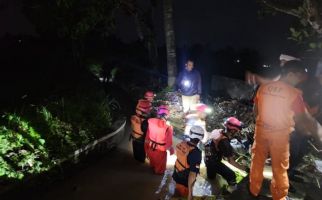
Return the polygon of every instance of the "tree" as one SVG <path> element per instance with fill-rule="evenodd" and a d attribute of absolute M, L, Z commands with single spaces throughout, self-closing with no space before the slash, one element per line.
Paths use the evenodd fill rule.
<path fill-rule="evenodd" d="M 176 63 L 176 53 L 175 38 L 173 24 L 173 7 L 172 0 L 163 0 L 164 23 L 165 33 L 166 42 L 167 60 L 168 81 L 168 86 L 173 86 L 175 82 L 177 70 Z"/>
<path fill-rule="evenodd" d="M 104 37 L 108 36 L 114 31 L 115 23 L 115 14 L 118 9 L 126 9 L 131 7 L 133 0 L 54 0 L 50 1 L 36 0 L 24 0 L 24 11 L 35 26 L 38 33 L 43 37 L 56 38 L 60 38 L 71 42 L 73 51 L 73 56 L 77 61 L 81 61 L 82 57 L 82 52 L 84 48 L 84 41 L 87 36 L 92 33 L 98 33 Z"/>
<path fill-rule="evenodd" d="M 272 12 L 270 11 L 283 13 L 294 17 L 298 19 L 298 24 L 294 27 L 290 27 L 291 37 L 288 39 L 292 39 L 300 44 L 308 45 L 309 50 L 315 50 L 322 49 L 322 0 L 286 0 L 282 1 L 278 0 L 258 0 L 264 7 L 266 11 Z"/>
<path fill-rule="evenodd" d="M 126 13 L 134 17 L 137 32 L 139 40 L 144 43 L 144 45 L 147 50 L 149 54 L 149 60 L 151 65 L 154 70 L 157 70 L 158 51 L 157 50 L 156 36 L 154 31 L 153 18 L 153 11 L 156 4 L 155 0 L 149 0 L 148 3 L 150 4 L 147 9 L 148 10 L 143 10 L 145 9 L 139 7 L 136 1 L 130 0 L 127 4 L 125 4 L 126 8 L 124 9 Z"/>

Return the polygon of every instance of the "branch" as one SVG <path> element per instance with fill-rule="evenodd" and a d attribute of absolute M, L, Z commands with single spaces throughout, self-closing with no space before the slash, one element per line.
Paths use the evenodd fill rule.
<path fill-rule="evenodd" d="M 307 19 L 306 19 L 311 26 L 317 33 L 321 35 L 322 33 L 322 23 L 319 11 L 319 6 L 317 2 L 318 1 L 312 0 L 306 0 L 307 10 Z"/>
<path fill-rule="evenodd" d="M 269 0 L 262 0 L 263 3 L 268 7 L 276 11 L 284 13 L 298 18 L 302 18 L 301 17 L 298 12 L 297 12 L 293 9 L 286 8 L 282 8 L 281 6 L 276 4 Z"/>

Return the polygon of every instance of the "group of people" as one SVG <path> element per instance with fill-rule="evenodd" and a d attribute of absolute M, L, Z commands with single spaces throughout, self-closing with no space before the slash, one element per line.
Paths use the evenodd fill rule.
<path fill-rule="evenodd" d="M 170 112 L 168 106 L 164 105 L 159 106 L 154 115 L 152 108 L 154 93 L 149 91 L 145 93 L 145 98 L 138 101 L 136 109 L 136 114 L 131 117 L 132 127 L 132 139 L 134 159 L 144 163 L 146 156 L 155 174 L 163 174 L 166 168 L 167 156 L 167 150 L 171 155 L 175 153 L 177 157 L 174 168 L 173 178 L 176 183 L 176 190 L 179 195 L 192 199 L 192 189 L 199 171 L 202 158 L 202 150 L 205 150 L 204 159 L 207 169 L 207 178 L 212 179 L 218 174 L 225 178 L 228 184 L 226 191 L 231 192 L 237 188 L 236 175 L 231 169 L 221 162 L 223 158 L 236 167 L 244 171 L 249 166 L 243 166 L 235 162 L 233 149 L 230 140 L 243 129 L 243 123 L 233 116 L 224 120 L 224 129 L 216 129 L 208 133 L 206 129 L 205 118 L 207 106 L 199 103 L 201 91 L 201 81 L 200 74 L 193 67 L 193 61 L 188 60 L 184 72 L 180 73 L 177 79 L 178 91 L 182 93 L 182 102 L 186 120 L 185 134 L 186 138 L 173 147 L 173 127 L 167 122 Z M 288 199 L 289 180 L 288 175 L 290 148 L 290 136 L 296 126 L 297 134 L 309 135 L 320 142 L 322 137 L 322 129 L 320 125 L 310 114 L 307 106 L 302 97 L 302 92 L 295 87 L 306 79 L 306 69 L 304 64 L 298 59 L 284 61 L 280 76 L 275 79 L 267 79 L 256 74 L 248 73 L 246 79 L 259 85 L 258 89 L 254 98 L 254 110 L 256 117 L 256 122 L 249 179 L 249 194 L 255 198 L 259 196 L 264 176 L 263 172 L 266 159 L 270 157 L 273 175 L 270 189 L 274 200 L 283 200 Z"/>
<path fill-rule="evenodd" d="M 237 188 L 236 177 L 235 173 L 221 162 L 222 158 L 226 157 L 228 162 L 245 171 L 245 167 L 238 164 L 235 160 L 232 146 L 230 144 L 230 139 L 243 128 L 243 124 L 236 117 L 228 117 L 224 122 L 224 129 L 214 129 L 211 133 L 207 134 L 205 122 L 205 114 L 208 107 L 204 104 L 198 104 L 195 106 L 196 110 L 192 110 L 187 115 L 188 119 L 184 134 L 186 137 L 173 148 L 173 127 L 167 122 L 170 112 L 168 106 L 162 104 L 157 108 L 156 115 L 151 114 L 152 108 L 151 99 L 148 99 L 149 95 L 154 96 L 153 92 L 147 91 L 144 99 L 139 99 L 136 109 L 136 114 L 131 117 L 132 129 L 132 145 L 134 158 L 140 162 L 145 162 L 146 156 L 155 174 L 162 174 L 166 171 L 167 155 L 167 150 L 171 155 L 175 153 L 177 157 L 174 167 L 173 179 L 176 183 L 176 191 L 179 196 L 188 197 L 188 200 L 192 198 L 193 185 L 200 170 L 200 166 L 202 161 L 202 154 L 201 145 L 205 150 L 205 155 L 204 159 L 207 167 L 207 175 L 209 179 L 214 179 L 217 173 L 227 180 L 228 184 L 227 191 L 231 192 Z"/>
<path fill-rule="evenodd" d="M 299 148 L 306 149 L 308 144 L 304 138 L 313 137 L 317 142 L 321 142 L 322 134 L 321 124 L 311 116 L 315 114 L 311 108 L 303 99 L 302 92 L 298 87 L 308 79 L 306 64 L 299 59 L 288 55 L 281 55 L 280 60 L 280 76 L 273 79 L 267 79 L 256 74 L 247 74 L 246 80 L 259 85 L 254 99 L 256 119 L 254 142 L 252 149 L 252 161 L 250 171 L 250 185 L 249 189 L 250 193 L 253 197 L 259 196 L 263 180 L 263 171 L 266 159 L 270 156 L 273 175 L 270 188 L 274 200 L 280 200 L 289 199 L 288 192 L 290 186 L 289 182 L 289 178 L 294 178 L 294 170 L 300 159 L 303 155 L 298 152 Z M 291 163 L 291 169 L 288 168 Z"/>
<path fill-rule="evenodd" d="M 173 128 L 168 122 L 170 111 L 168 105 L 160 105 L 154 112 L 152 104 L 155 94 L 151 91 L 147 91 L 142 99 L 138 100 L 136 108 L 136 113 L 131 117 L 132 131 L 131 135 L 134 158 L 140 162 L 144 162 L 147 156 L 150 165 L 155 174 L 162 174 L 166 171 L 167 155 L 167 150 L 171 155 L 175 153 L 177 157 L 174 167 L 173 179 L 176 183 L 176 193 L 180 196 L 188 197 L 188 199 L 192 199 L 193 186 L 196 180 L 197 175 L 200 171 L 200 167 L 204 148 L 204 158 L 207 169 L 207 175 L 209 179 L 214 179 L 217 173 L 225 178 L 228 184 L 227 191 L 231 192 L 237 188 L 236 176 L 233 170 L 222 164 L 221 160 L 225 157 L 229 163 L 245 171 L 245 167 L 235 162 L 233 150 L 229 140 L 242 129 L 243 123 L 234 117 L 227 118 L 223 123 L 225 129 L 216 129 L 209 133 L 206 131 L 206 116 L 209 109 L 208 106 L 199 102 L 201 91 L 201 80 L 200 75 L 197 71 L 193 70 L 193 61 L 189 60 L 186 64 L 185 71 L 180 74 L 177 80 L 178 90 L 182 95 L 182 102 L 185 120 L 184 139 L 173 147 Z"/>

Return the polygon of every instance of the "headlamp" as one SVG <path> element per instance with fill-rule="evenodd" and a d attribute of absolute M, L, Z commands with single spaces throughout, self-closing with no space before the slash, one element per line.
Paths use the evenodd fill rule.
<path fill-rule="evenodd" d="M 205 109 L 205 112 L 209 114 L 210 113 L 212 113 L 212 109 L 208 107 L 208 108 Z"/>
<path fill-rule="evenodd" d="M 183 84 L 184 87 L 190 87 L 191 86 L 191 82 L 188 80 L 183 80 L 182 84 Z"/>

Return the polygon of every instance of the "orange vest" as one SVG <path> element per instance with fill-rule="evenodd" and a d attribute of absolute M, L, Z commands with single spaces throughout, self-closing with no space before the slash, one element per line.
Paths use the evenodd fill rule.
<path fill-rule="evenodd" d="M 141 129 L 141 125 L 144 120 L 144 118 L 141 118 L 136 115 L 132 115 L 131 118 L 131 124 L 132 132 L 132 136 L 134 139 L 138 139 L 142 138 L 144 134 L 142 130 Z"/>
<path fill-rule="evenodd" d="M 181 172 L 189 168 L 190 167 L 187 160 L 189 153 L 196 147 L 194 147 L 190 145 L 185 141 L 182 142 L 176 145 L 176 153 L 177 159 L 175 163 L 175 169 L 178 171 L 176 172 Z"/>
<path fill-rule="evenodd" d="M 140 115 L 145 115 L 150 113 L 152 109 L 152 103 L 149 101 L 145 99 L 142 99 L 138 100 L 138 102 L 136 108 L 136 113 Z"/>
<path fill-rule="evenodd" d="M 172 134 L 172 127 L 166 124 L 166 121 L 156 118 L 150 118 L 148 121 L 148 128 L 147 132 L 146 141 L 151 148 L 155 150 L 165 151 L 169 148 L 168 147 L 172 145 Z M 171 144 L 168 144 L 169 139 L 170 139 L 171 143 Z M 169 138 L 167 137 L 171 137 L 171 138 Z"/>
<path fill-rule="evenodd" d="M 290 131 L 294 127 L 294 123 L 293 116 L 294 118 L 294 113 L 292 109 L 292 104 L 299 94 L 301 96 L 301 91 L 287 84 L 280 81 L 275 81 L 262 85 L 259 89 L 256 95 L 256 100 L 255 98 L 258 113 L 256 119 L 256 127 L 264 131 L 276 131 L 289 129 Z"/>

